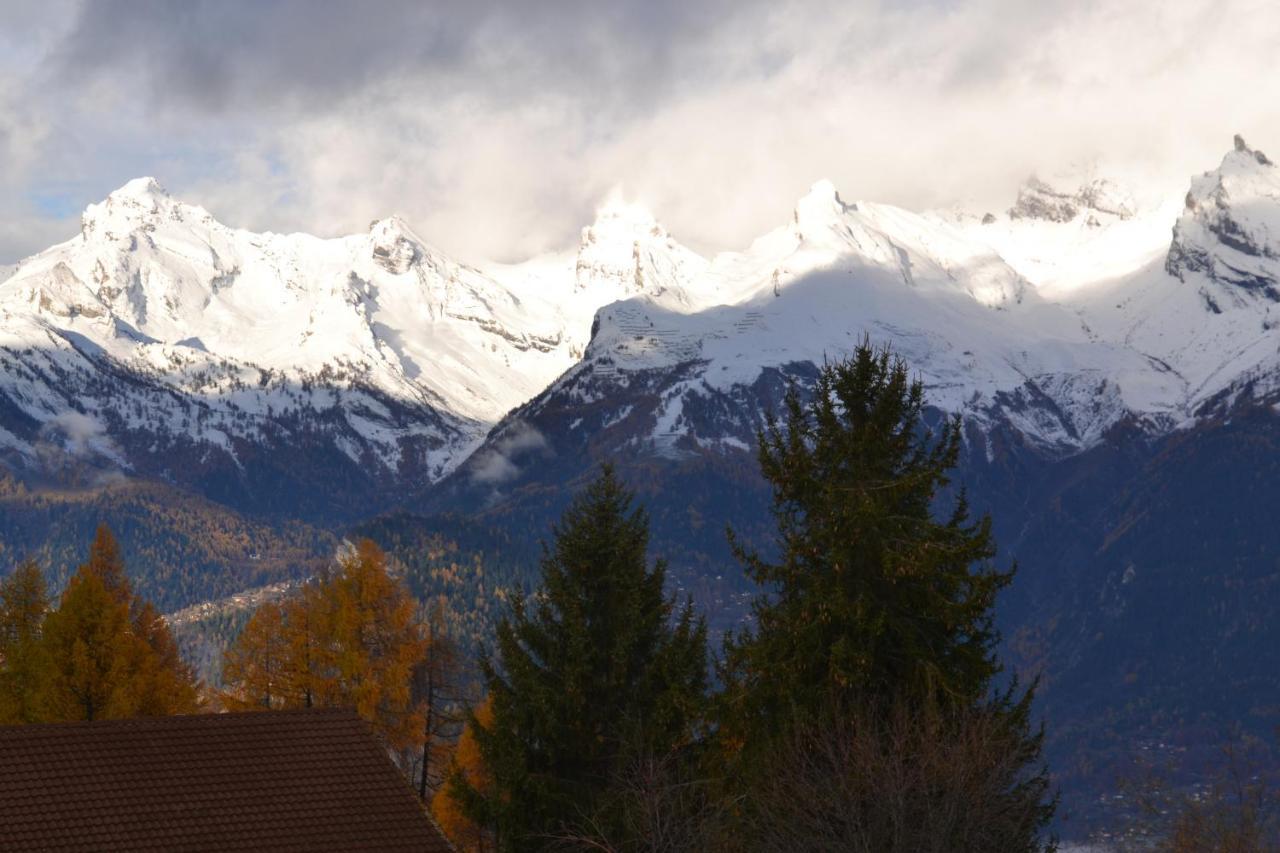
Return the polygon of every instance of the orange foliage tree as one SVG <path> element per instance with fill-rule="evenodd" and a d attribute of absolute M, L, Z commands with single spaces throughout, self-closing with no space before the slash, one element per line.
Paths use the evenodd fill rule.
<path fill-rule="evenodd" d="M 489 853 L 497 848 L 491 833 L 467 817 L 460 803 L 453 795 L 453 787 L 446 785 L 438 789 L 431 802 L 431 811 L 440 827 L 459 850 L 468 853 Z M 488 729 L 494 720 L 491 702 L 486 698 L 474 711 L 474 721 L 465 728 L 453 754 L 451 772 L 463 778 L 473 789 L 488 795 L 493 787 L 484 763 L 472 724 Z"/>
<path fill-rule="evenodd" d="M 223 658 L 224 701 L 230 709 L 352 706 L 395 750 L 408 751 L 421 746 L 425 722 L 420 704 L 413 699 L 412 682 L 415 670 L 427 656 L 428 642 L 415 616 L 415 604 L 404 584 L 389 572 L 385 555 L 373 542 L 364 539 L 340 559 L 336 573 L 307 584 L 281 603 L 267 602 L 259 608 Z"/>
<path fill-rule="evenodd" d="M 301 705 L 290 695 L 291 646 L 285 632 L 284 609 L 276 602 L 269 601 L 260 605 L 246 624 L 235 643 L 225 652 L 223 666 L 223 680 L 236 688 L 223 694 L 223 702 L 229 710 L 276 709 Z"/>
<path fill-rule="evenodd" d="M 106 525 L 99 526 L 88 561 L 79 567 L 60 597 L 59 606 L 44 619 L 40 639 L 40 674 L 32 718 L 42 721 L 81 720 L 194 713 L 200 708 L 199 686 L 190 668 L 181 659 L 169 628 L 150 602 L 133 596 L 116 541 Z"/>

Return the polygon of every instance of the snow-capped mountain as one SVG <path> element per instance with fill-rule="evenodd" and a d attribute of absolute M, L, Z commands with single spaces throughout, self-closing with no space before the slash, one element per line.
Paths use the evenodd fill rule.
<path fill-rule="evenodd" d="M 747 447 L 783 376 L 802 377 L 866 336 L 889 343 L 920 372 L 933 405 L 963 414 L 979 434 L 1007 426 L 1049 455 L 1068 455 L 1093 445 L 1120 421 L 1163 433 L 1244 396 L 1266 399 L 1280 384 L 1271 310 L 1280 292 L 1280 250 L 1271 235 L 1280 224 L 1280 177 L 1270 161 L 1239 139 L 1218 168 L 1195 180 L 1185 199 L 1141 199 L 1112 181 L 1093 177 L 1064 189 L 1033 178 L 1001 215 L 916 214 L 887 205 L 846 201 L 825 181 L 799 200 L 786 223 L 741 250 L 706 259 L 678 244 L 647 211 L 616 199 L 605 205 L 574 249 L 513 265 L 468 266 L 448 258 L 395 217 L 373 223 L 368 233 L 326 240 L 303 235 L 258 234 L 226 227 L 202 209 L 172 199 L 152 179 L 135 180 L 85 211 L 79 236 L 20 263 L 0 284 L 0 444 L 15 467 L 55 468 L 71 457 L 215 489 L 261 491 L 259 467 L 284 477 L 282 466 L 338 466 L 354 477 L 424 488 L 481 448 L 471 467 L 499 480 L 510 475 L 512 449 L 537 450 L 540 411 L 577 412 L 556 427 L 589 438 L 609 433 L 624 447 L 667 455 Z"/>
<path fill-rule="evenodd" d="M 1065 192 L 1033 178 L 1003 216 L 918 215 L 886 205 L 844 202 L 829 183 L 819 183 L 797 205 L 788 224 L 755 241 L 745 252 L 717 255 L 691 287 L 720 300 L 716 306 L 693 310 L 671 297 L 645 295 L 604 307 L 583 360 L 495 432 L 497 443 L 510 429 L 543 428 L 546 412 L 569 413 L 568 427 L 597 442 L 602 430 L 613 430 L 622 446 L 669 455 L 716 447 L 748 447 L 767 401 L 760 385 L 779 371 L 799 376 L 849 349 L 865 335 L 889 343 L 921 374 L 931 404 L 961 414 L 981 431 L 1007 425 L 1050 456 L 1068 455 L 1091 446 L 1122 420 L 1157 435 L 1187 424 L 1241 395 L 1266 400 L 1280 385 L 1280 363 L 1275 336 L 1280 216 L 1280 170 L 1239 139 L 1218 168 L 1194 180 L 1186 201 L 1142 204 L 1112 182 L 1096 179 Z"/>
<path fill-rule="evenodd" d="M 395 217 L 373 223 L 368 233 L 326 241 L 306 235 L 256 234 L 223 226 L 203 209 L 174 200 L 151 179 L 138 179 L 85 210 L 79 236 L 20 263 L 0 285 L 0 443 L 17 465 L 40 468 L 69 455 L 184 480 L 172 463 L 178 447 L 186 451 L 181 467 L 226 467 L 235 472 L 263 445 L 320 445 L 379 475 L 433 481 L 459 461 L 506 411 L 538 393 L 582 354 L 596 307 L 643 292 L 661 298 L 699 270 L 700 259 L 675 244 L 655 223 L 621 204 L 605 206 L 597 223 L 584 230 L 580 251 L 489 274 L 448 259 Z"/>

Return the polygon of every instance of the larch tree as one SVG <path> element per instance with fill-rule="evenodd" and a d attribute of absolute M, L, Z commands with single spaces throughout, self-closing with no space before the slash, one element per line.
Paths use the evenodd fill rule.
<path fill-rule="evenodd" d="M 422 730 L 422 721 L 411 695 L 412 674 L 428 650 L 415 618 L 415 604 L 403 583 L 390 575 L 385 555 L 372 540 L 364 539 L 339 560 L 339 571 L 327 588 L 330 598 L 331 630 L 327 645 L 333 668 L 336 696 L 342 704 L 349 703 L 382 734 L 393 748 L 404 748 L 416 742 Z"/>
<path fill-rule="evenodd" d="M 222 677 L 224 683 L 234 685 L 236 689 L 224 691 L 221 698 L 229 710 L 277 709 L 300 704 L 290 690 L 290 645 L 285 633 L 284 611 L 278 602 L 268 601 L 259 606 L 224 655 Z"/>
<path fill-rule="evenodd" d="M 679 609 L 664 591 L 665 564 L 647 565 L 648 519 L 609 467 L 567 509 L 541 562 L 541 589 L 531 599 L 516 598 L 511 615 L 497 627 L 496 657 L 481 662 L 493 717 L 491 726 L 469 721 L 490 786 L 486 792 L 457 772 L 450 777 L 450 792 L 471 820 L 493 831 L 501 850 L 543 850 L 584 819 L 607 825 L 616 817 L 601 811 L 620 772 L 638 755 L 665 753 L 691 742 L 700 723 L 706 678 L 705 627 L 689 605 Z"/>
<path fill-rule="evenodd" d="M 135 713 L 140 716 L 159 716 L 196 713 L 201 707 L 200 686 L 193 670 L 181 657 L 178 646 L 166 622 L 150 601 L 141 601 L 133 617 L 133 633 L 146 647 L 135 675 L 135 689 L 138 699 Z"/>
<path fill-rule="evenodd" d="M 133 716 L 137 706 L 132 677 L 140 658 L 139 642 L 132 634 L 127 603 L 118 599 L 105 585 L 99 575 L 81 568 L 71 579 L 61 595 L 58 606 L 45 620 L 42 645 L 47 663 L 40 694 L 41 718 L 50 721 L 92 720 Z"/>
<path fill-rule="evenodd" d="M 0 585 L 0 723 L 19 723 L 34 722 L 38 719 L 37 694 L 44 672 L 41 642 L 43 624 L 50 607 L 44 578 L 39 566 L 30 559 L 20 564 Z"/>
<path fill-rule="evenodd" d="M 353 707 L 394 750 L 418 750 L 424 722 L 412 692 L 413 674 L 427 653 L 427 641 L 415 618 L 415 604 L 403 582 L 391 575 L 384 553 L 372 542 L 364 539 L 341 557 L 335 572 L 305 584 L 282 601 L 262 603 L 224 657 L 225 702 L 232 708 L 270 707 L 274 708 Z"/>
<path fill-rule="evenodd" d="M 326 706 L 334 695 L 334 684 L 328 659 L 330 650 L 329 635 L 329 597 L 326 592 L 324 579 L 305 584 L 285 600 L 282 606 L 288 647 L 283 685 L 286 707 L 312 708 Z"/>
<path fill-rule="evenodd" d="M 168 625 L 149 602 L 132 594 L 119 548 L 109 529 L 101 524 L 91 546 L 89 558 L 72 577 L 63 592 L 57 609 L 46 618 L 41 641 L 43 672 L 39 703 L 42 720 L 81 720 L 194 713 L 200 708 L 199 686 L 190 668 L 182 661 Z"/>
<path fill-rule="evenodd" d="M 131 589 L 118 543 L 107 524 L 103 523 L 97 527 L 95 536 L 90 545 L 88 561 L 79 568 L 97 576 L 106 591 L 117 599 L 126 603 L 131 603 L 133 598 Z"/>
<path fill-rule="evenodd" d="M 496 849 L 493 833 L 467 815 L 452 786 L 444 785 L 437 790 L 431 800 L 431 812 L 443 831 L 456 847 L 465 853 L 493 853 Z M 485 768 L 476 734 L 476 729 L 490 729 L 493 724 L 492 704 L 486 699 L 475 707 L 453 751 L 450 761 L 450 773 L 461 778 L 469 789 L 487 797 L 492 791 L 492 778 Z"/>

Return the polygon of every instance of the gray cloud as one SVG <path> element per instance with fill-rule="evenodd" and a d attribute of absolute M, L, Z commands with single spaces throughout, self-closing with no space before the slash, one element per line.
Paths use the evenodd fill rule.
<path fill-rule="evenodd" d="M 49 70 L 62 81 L 77 85 L 104 73 L 132 76 L 159 102 L 215 110 L 291 106 L 301 109 L 331 108 L 337 100 L 375 97 L 387 81 L 410 80 L 438 93 L 465 93 L 506 102 L 549 88 L 570 87 L 580 92 L 636 94 L 659 89 L 701 67 L 698 77 L 714 64 L 701 49 L 728 14 L 752 5 L 718 0 L 690 3 L 683 0 L 613 3 L 548 0 L 536 3 L 454 0 L 432 3 L 404 0 L 355 3 L 339 0 L 97 0 L 84 5 L 73 29 L 49 56 Z"/>
<path fill-rule="evenodd" d="M 361 229 L 369 220 L 400 212 L 433 242 L 465 259 L 511 258 L 572 244 L 576 231 L 613 187 L 651 207 L 677 237 L 702 250 L 736 247 L 786 218 L 793 200 L 817 178 L 830 177 L 848 198 L 870 198 L 919 208 L 967 201 L 982 209 L 1006 205 L 1023 177 L 1085 161 L 1135 175 L 1166 192 L 1179 193 L 1191 174 L 1214 166 L 1237 130 L 1262 148 L 1280 147 L 1279 79 L 1270 66 L 1280 44 L 1280 8 L 1257 0 L 1026 3 L 1003 0 L 947 2 L 748 2 L 665 0 L 618 2 L 337 2 L 326 0 L 93 0 L 74 7 L 17 0 L 0 41 L 0 263 L 74 232 L 75 211 L 138 174 L 154 174 L 176 194 L 203 204 L 231 225 L 334 234 Z"/>

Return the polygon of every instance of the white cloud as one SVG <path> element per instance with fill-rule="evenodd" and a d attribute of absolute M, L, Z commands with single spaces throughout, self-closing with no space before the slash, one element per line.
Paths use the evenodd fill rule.
<path fill-rule="evenodd" d="M 471 469 L 471 476 L 474 482 L 495 486 L 513 479 L 519 474 L 518 461 L 524 456 L 536 453 L 544 456 L 551 453 L 551 448 L 545 437 L 534 427 L 524 422 L 515 422 L 504 429 L 504 433 L 488 445 L 468 463 Z"/>
<path fill-rule="evenodd" d="M 919 208 L 965 201 L 985 210 L 1009 205 L 1022 178 L 1088 161 L 1178 194 L 1192 174 L 1215 166 L 1236 131 L 1258 147 L 1280 149 L 1280 77 L 1272 71 L 1280 40 L 1280 7 L 1254 0 L 1028 3 L 994 0 L 948 3 L 798 3 L 446 4 L 421 15 L 416 4 L 385 3 L 357 16 L 297 3 L 213 4 L 197 15 L 176 14 L 177 5 L 104 3 L 84 5 L 82 21 L 67 37 L 49 35 L 48 59 L 31 71 L 14 114 L 30 116 L 19 135 L 28 149 L 52 126 L 55 158 L 16 159 L 3 186 L 36 191 L 44 181 L 59 180 L 90 200 L 137 173 L 150 173 L 234 225 L 332 234 L 363 229 L 371 219 L 398 212 L 433 242 L 465 259 L 512 258 L 568 245 L 608 188 L 619 186 L 651 207 L 677 237 L 704 251 L 738 247 L 786 217 L 794 200 L 817 178 L 830 177 L 848 199 L 869 198 Z M 0 247 L 38 248 L 48 224 L 20 235 L 11 224 Z"/>
<path fill-rule="evenodd" d="M 119 455 L 106 432 L 104 425 L 94 418 L 79 412 L 68 411 L 51 418 L 42 426 L 42 437 L 58 439 L 64 450 L 73 457 L 84 458 L 100 453 L 115 456 Z"/>

